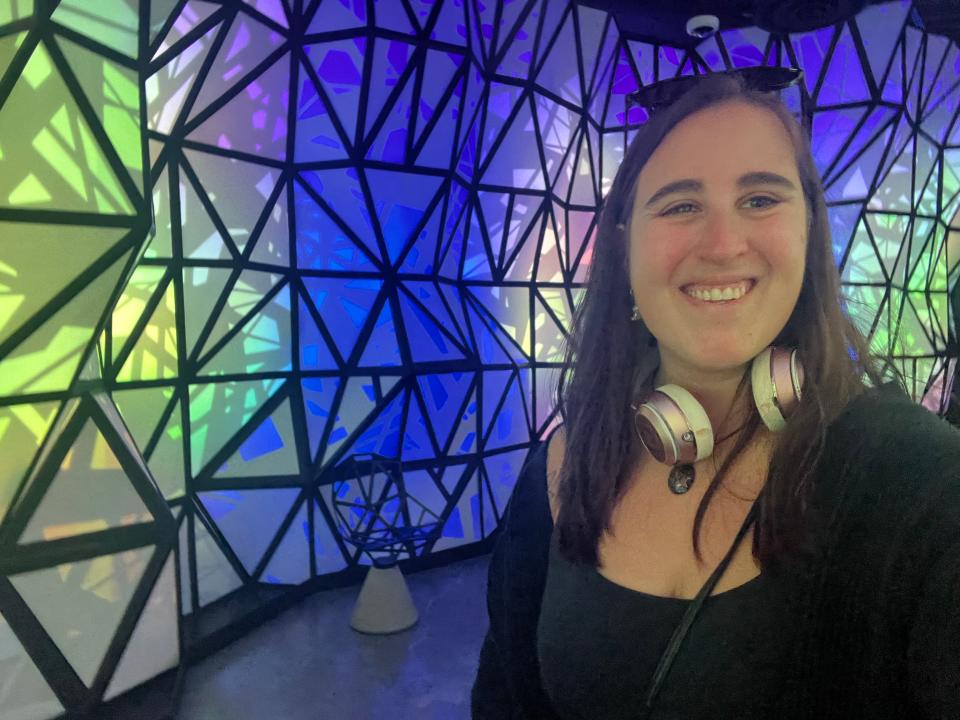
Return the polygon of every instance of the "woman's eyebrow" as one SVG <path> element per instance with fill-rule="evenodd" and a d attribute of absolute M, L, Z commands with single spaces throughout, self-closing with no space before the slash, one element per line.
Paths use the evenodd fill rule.
<path fill-rule="evenodd" d="M 744 174 L 737 181 L 738 188 L 744 188 L 759 185 L 771 185 L 778 186 L 786 190 L 797 191 L 794 183 L 779 174 L 767 171 L 757 171 Z M 666 184 L 654 193 L 643 206 L 648 209 L 668 195 L 681 192 L 702 192 L 704 186 L 702 181 L 697 179 L 682 179 Z"/>

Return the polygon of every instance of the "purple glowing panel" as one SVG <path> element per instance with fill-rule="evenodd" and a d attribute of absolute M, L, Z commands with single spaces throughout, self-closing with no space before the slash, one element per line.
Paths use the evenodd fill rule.
<path fill-rule="evenodd" d="M 237 14 L 213 63 L 193 107 L 192 120 L 196 119 L 199 113 L 243 81 L 264 62 L 284 41 L 283 36 L 242 12 Z"/>
<path fill-rule="evenodd" d="M 833 26 L 805 33 L 792 35 L 791 40 L 792 46 L 800 66 L 803 70 L 803 77 L 808 93 L 813 95 L 825 61 L 828 50 L 834 34 Z"/>
<path fill-rule="evenodd" d="M 287 87 L 290 71 L 289 56 L 285 55 L 248 84 L 242 91 L 189 134 L 191 139 L 228 150 L 234 149 L 276 160 L 284 160 L 286 151 L 287 121 L 289 98 Z"/>
<path fill-rule="evenodd" d="M 894 48 L 902 31 L 912 3 L 908 0 L 901 0 L 897 2 L 887 2 L 866 7 L 857 15 L 855 20 L 862 38 L 870 38 L 863 45 L 876 85 L 882 86 L 892 61 L 895 57 Z"/>
<path fill-rule="evenodd" d="M 366 26 L 366 0 L 321 0 L 307 31 L 308 35 L 316 33 L 327 32 L 356 28 Z"/>
<path fill-rule="evenodd" d="M 365 123 L 365 134 L 369 135 L 382 114 L 388 113 L 387 101 L 402 82 L 406 82 L 406 71 L 414 49 L 414 44 L 393 40 L 378 38 L 373 42 L 372 71 L 369 91 L 367 97 L 367 111 Z"/>
<path fill-rule="evenodd" d="M 304 51 L 309 59 L 313 73 L 306 73 L 301 82 L 301 108 L 313 99 L 315 92 L 314 83 L 319 83 L 325 97 L 325 110 L 335 116 L 336 120 L 331 119 L 331 124 L 336 124 L 345 135 L 348 143 L 354 143 L 357 135 L 358 117 L 362 75 L 367 42 L 363 37 L 304 46 Z M 321 114 L 316 112 L 311 115 Z"/>
<path fill-rule="evenodd" d="M 863 101 L 869 100 L 869 90 L 848 28 L 844 27 L 834 49 L 817 101 L 817 105 L 827 105 Z"/>

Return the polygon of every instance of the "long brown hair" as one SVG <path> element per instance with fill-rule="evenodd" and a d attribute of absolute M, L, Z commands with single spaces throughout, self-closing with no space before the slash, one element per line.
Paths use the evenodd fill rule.
<path fill-rule="evenodd" d="M 629 223 L 638 175 L 663 138 L 685 117 L 719 103 L 738 101 L 769 110 L 780 119 L 792 141 L 807 208 L 808 236 L 805 273 L 795 309 L 773 344 L 797 348 L 805 371 L 804 395 L 785 429 L 778 433 L 754 535 L 753 554 L 762 564 L 803 542 L 802 526 L 815 468 L 824 447 L 826 427 L 852 399 L 884 381 L 879 360 L 871 355 L 866 338 L 844 313 L 839 276 L 831 251 L 831 238 L 822 185 L 812 157 L 808 138 L 778 96 L 750 90 L 734 75 L 709 75 L 673 104 L 657 112 L 637 133 L 626 153 L 601 212 L 586 289 L 575 310 L 557 390 L 557 403 L 564 425 L 566 448 L 559 475 L 558 545 L 565 558 L 575 562 L 598 565 L 598 542 L 610 525 L 612 512 L 624 489 L 631 469 L 644 451 L 635 432 L 630 402 L 651 389 L 659 358 L 655 339 L 642 321 L 631 322 L 631 300 L 626 242 L 616 225 Z M 692 534 L 694 554 L 701 563 L 699 536 L 704 513 L 731 465 L 748 445 L 762 422 L 752 402 L 751 413 L 732 450 L 723 461 L 698 507 Z M 747 372 L 737 391 L 737 399 L 750 388 Z"/>

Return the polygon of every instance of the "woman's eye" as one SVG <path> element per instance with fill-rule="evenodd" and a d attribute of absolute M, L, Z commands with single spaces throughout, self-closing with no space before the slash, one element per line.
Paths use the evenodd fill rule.
<path fill-rule="evenodd" d="M 751 198 L 746 202 L 750 203 L 754 203 L 757 201 L 763 201 L 763 204 L 757 205 L 753 205 L 753 209 L 763 209 L 771 207 L 779 203 L 778 199 L 766 196 L 756 196 Z"/>
<path fill-rule="evenodd" d="M 681 203 L 670 208 L 666 210 L 661 213 L 663 215 L 667 215 L 688 214 L 684 212 L 679 212 L 680 209 L 685 208 L 690 208 L 695 207 L 690 203 Z"/>

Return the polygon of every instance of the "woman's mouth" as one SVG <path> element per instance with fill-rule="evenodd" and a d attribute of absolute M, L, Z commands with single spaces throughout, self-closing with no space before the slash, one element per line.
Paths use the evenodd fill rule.
<path fill-rule="evenodd" d="M 748 278 L 738 282 L 721 285 L 690 285 L 680 288 L 684 295 L 697 305 L 731 305 L 739 303 L 752 291 L 756 284 L 756 279 Z"/>

